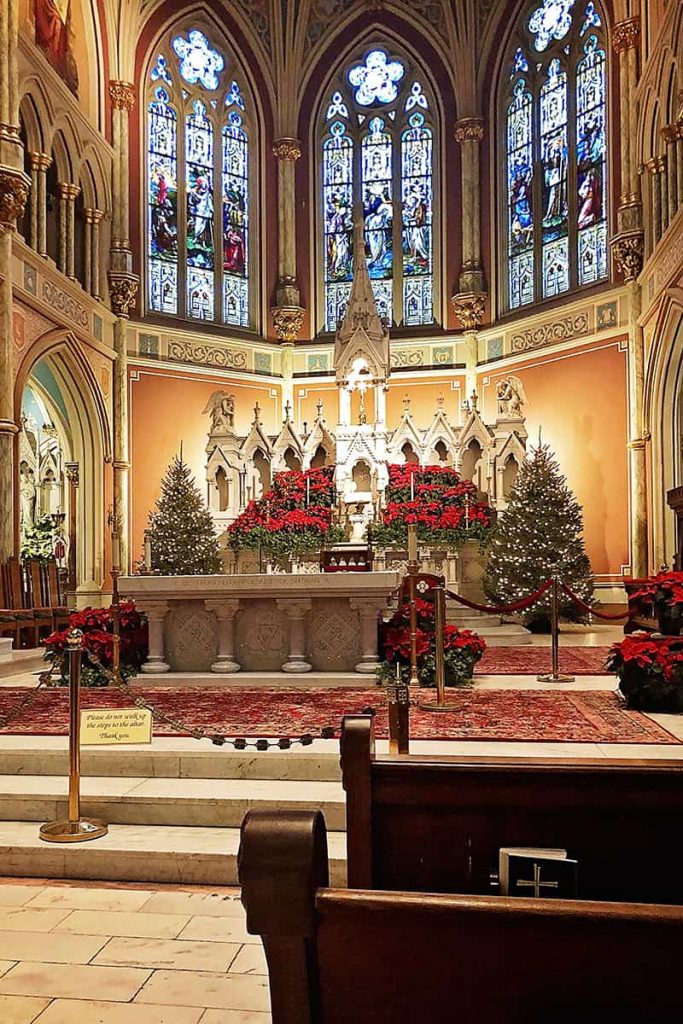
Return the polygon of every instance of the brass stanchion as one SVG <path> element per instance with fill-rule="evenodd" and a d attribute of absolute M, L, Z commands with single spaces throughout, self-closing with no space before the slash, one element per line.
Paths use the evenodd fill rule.
<path fill-rule="evenodd" d="M 396 665 L 396 680 L 387 686 L 387 691 L 389 726 L 389 754 L 409 754 L 409 691 L 407 686 L 402 682 L 400 665 Z"/>
<path fill-rule="evenodd" d="M 537 682 L 574 682 L 575 676 L 561 674 L 559 670 L 559 599 L 557 578 L 553 577 L 550 595 L 551 621 L 551 640 L 552 670 L 550 674 L 537 675 Z"/>
<path fill-rule="evenodd" d="M 79 630 L 74 629 L 69 632 L 67 639 L 67 648 L 69 664 L 69 688 L 70 710 L 69 745 L 69 775 L 68 820 L 60 820 L 42 825 L 40 829 L 40 838 L 47 842 L 60 843 L 82 842 L 101 837 L 107 834 L 109 828 L 101 820 L 82 818 L 80 814 L 80 681 L 83 633 Z"/>
<path fill-rule="evenodd" d="M 120 678 L 120 598 L 118 588 L 119 569 L 115 566 L 110 569 L 112 580 L 112 642 L 113 646 L 112 653 L 112 671 L 118 681 Z"/>
<path fill-rule="evenodd" d="M 456 710 L 456 705 L 447 703 L 445 697 L 445 680 L 444 629 L 446 621 L 445 581 L 442 580 L 434 589 L 435 617 L 435 667 L 437 700 L 419 704 L 420 709 L 428 711 L 451 711 Z"/>
<path fill-rule="evenodd" d="M 419 686 L 417 662 L 417 616 L 416 601 L 417 595 L 416 590 L 419 567 L 417 555 L 417 524 L 409 524 L 408 529 L 408 564 L 410 647 L 410 686 Z"/>

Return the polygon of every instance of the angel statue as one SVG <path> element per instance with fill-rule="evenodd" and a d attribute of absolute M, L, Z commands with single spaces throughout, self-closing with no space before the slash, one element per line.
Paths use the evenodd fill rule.
<path fill-rule="evenodd" d="M 517 376 L 511 376 L 499 381 L 497 388 L 498 414 L 509 417 L 521 417 L 523 413 L 523 408 L 528 402 L 522 382 Z"/>
<path fill-rule="evenodd" d="M 212 414 L 210 434 L 220 434 L 234 431 L 234 420 L 235 398 L 223 391 L 216 391 L 210 397 L 202 414 Z"/>

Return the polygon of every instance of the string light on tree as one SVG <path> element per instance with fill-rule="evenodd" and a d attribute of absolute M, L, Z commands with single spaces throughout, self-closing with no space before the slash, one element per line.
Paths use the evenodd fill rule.
<path fill-rule="evenodd" d="M 173 459 L 161 484 L 161 494 L 156 503 L 156 510 L 149 515 L 148 533 L 151 550 L 151 567 L 163 575 L 209 575 L 221 572 L 218 544 L 211 515 L 197 486 L 188 465 L 184 462 L 182 452 Z"/>

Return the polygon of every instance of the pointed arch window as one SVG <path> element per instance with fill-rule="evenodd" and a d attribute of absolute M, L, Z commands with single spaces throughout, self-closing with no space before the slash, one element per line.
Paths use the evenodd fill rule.
<path fill-rule="evenodd" d="M 146 174 L 147 182 L 147 307 L 150 312 L 247 328 L 255 326 L 255 281 L 249 270 L 254 264 L 252 248 L 254 148 L 253 106 L 243 91 L 236 63 L 216 48 L 199 28 L 170 35 L 155 57 L 147 74 Z"/>
<path fill-rule="evenodd" d="M 417 326 L 434 324 L 437 312 L 435 281 L 437 262 L 433 229 L 437 170 L 435 166 L 436 109 L 423 76 L 410 62 L 378 46 L 348 62 L 334 81 L 322 104 L 319 135 L 320 229 L 319 259 L 322 297 L 320 317 L 324 331 L 335 331 L 344 314 L 352 286 L 354 250 L 354 219 L 362 218 L 366 259 L 380 316 L 390 323 Z"/>
<path fill-rule="evenodd" d="M 604 16 L 595 0 L 536 0 L 522 21 L 508 60 L 502 115 L 506 161 L 504 226 L 506 241 L 506 304 L 511 310 L 600 282 L 608 278 L 607 99 L 607 64 Z"/>

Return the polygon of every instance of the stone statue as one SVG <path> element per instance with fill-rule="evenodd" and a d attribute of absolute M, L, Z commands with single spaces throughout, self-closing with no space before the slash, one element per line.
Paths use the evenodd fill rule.
<path fill-rule="evenodd" d="M 211 419 L 210 434 L 222 434 L 234 431 L 234 420 L 235 398 L 223 391 L 216 391 L 210 397 L 202 414 L 211 414 Z"/>
<path fill-rule="evenodd" d="M 35 476 L 34 472 L 25 461 L 20 464 L 20 482 L 19 486 L 20 496 L 20 519 L 21 527 L 25 530 L 34 525 L 35 521 L 36 501 L 36 493 Z"/>
<path fill-rule="evenodd" d="M 497 387 L 498 415 L 510 417 L 523 417 L 523 408 L 528 402 L 522 382 L 517 376 L 510 376 L 500 381 Z"/>

